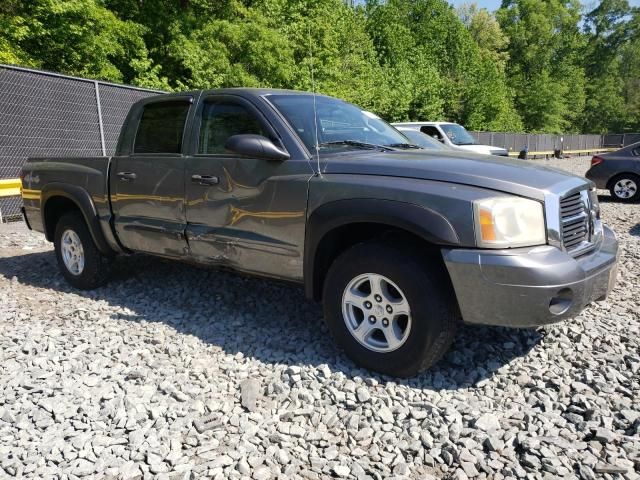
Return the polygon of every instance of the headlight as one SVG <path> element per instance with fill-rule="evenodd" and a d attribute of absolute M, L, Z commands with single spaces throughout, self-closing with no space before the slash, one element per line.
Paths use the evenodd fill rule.
<path fill-rule="evenodd" d="M 546 237 L 545 222 L 542 203 L 536 201 L 519 197 L 511 196 L 509 197 L 498 197 L 485 199 L 474 202 L 474 209 L 477 244 L 482 247 L 493 248 L 503 248 L 546 244 Z"/>

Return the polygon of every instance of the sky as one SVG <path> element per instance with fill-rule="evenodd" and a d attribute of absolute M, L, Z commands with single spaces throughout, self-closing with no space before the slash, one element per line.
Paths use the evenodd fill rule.
<path fill-rule="evenodd" d="M 487 9 L 491 11 L 495 10 L 499 8 L 503 0 L 476 0 L 475 3 L 477 3 L 479 7 Z M 472 3 L 474 0 L 450 0 L 450 3 L 457 6 L 467 3 Z M 630 5 L 640 7 L 640 0 L 629 0 Z M 583 0 L 582 3 L 588 6 L 591 4 L 596 4 L 597 2 L 593 1 Z"/>

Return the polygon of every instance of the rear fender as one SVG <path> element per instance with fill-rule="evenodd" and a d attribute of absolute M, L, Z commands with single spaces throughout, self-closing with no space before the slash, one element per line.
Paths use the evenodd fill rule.
<path fill-rule="evenodd" d="M 51 199 L 57 197 L 62 197 L 70 200 L 75 204 L 82 214 L 92 237 L 98 249 L 104 254 L 111 254 L 115 253 L 113 249 L 108 244 L 103 233 L 95 205 L 89 193 L 79 186 L 62 183 L 53 182 L 48 184 L 43 187 L 41 195 L 41 208 L 42 222 L 47 240 L 53 241 L 52 229 L 46 222 L 46 218 L 47 202 Z"/>

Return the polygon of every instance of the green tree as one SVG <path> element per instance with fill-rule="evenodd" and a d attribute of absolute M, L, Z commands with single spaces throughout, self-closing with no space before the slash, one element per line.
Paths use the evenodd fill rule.
<path fill-rule="evenodd" d="M 172 63 L 177 66 L 173 81 L 176 88 L 180 89 L 228 87 L 233 86 L 262 87 L 280 87 L 290 83 L 292 76 L 292 52 L 288 41 L 266 26 L 263 20 L 256 15 L 250 15 L 237 22 L 226 20 L 211 20 L 200 28 L 187 35 L 179 33 L 170 42 L 167 51 Z"/>
<path fill-rule="evenodd" d="M 603 133 L 610 131 L 623 131 L 633 125 L 640 106 L 636 95 L 639 75 L 638 63 L 632 40 L 633 32 L 633 23 L 628 20 L 633 11 L 626 0 L 604 0 L 585 16 L 585 34 L 588 39 L 584 57 L 585 68 L 589 79 L 586 90 L 587 99 L 583 127 L 583 131 Z"/>
<path fill-rule="evenodd" d="M 144 28 L 133 22 L 122 20 L 96 0 L 34 0 L 27 2 L 14 0 L 3 4 L 0 10 L 0 24 L 2 28 L 0 35 L 0 60 L 10 63 L 15 63 L 82 76 L 92 77 L 120 82 L 145 83 L 155 86 L 164 84 L 149 60 L 143 38 Z"/>
<path fill-rule="evenodd" d="M 584 131 L 593 132 L 640 129 L 640 9 L 629 7 L 628 0 L 602 0 L 582 18 L 579 0 L 506 0 L 495 15 L 471 3 L 455 10 L 444 0 L 367 0 L 352 6 L 341 0 L 5 0 L 0 3 L 0 62 L 36 67 L 64 73 L 171 90 L 238 86 L 275 87 L 311 90 L 347 99 L 392 120 L 445 119 L 459 122 L 471 129 L 552 132 Z"/>
<path fill-rule="evenodd" d="M 585 75 L 581 57 L 584 46 L 584 38 L 579 29 L 579 23 L 581 18 L 580 5 L 577 0 L 505 0 L 496 15 L 502 29 L 509 38 L 507 71 L 510 85 L 515 93 L 516 106 L 522 117 L 525 127 L 529 131 L 557 133 L 580 130 L 585 101 Z"/>
<path fill-rule="evenodd" d="M 144 35 L 150 58 L 168 75 L 171 87 L 175 89 L 228 87 L 235 86 L 292 88 L 311 90 L 311 66 L 315 77 L 315 87 L 318 92 L 334 95 L 356 102 L 368 108 L 377 109 L 386 102 L 386 96 L 381 94 L 384 77 L 378 66 L 377 56 L 372 43 L 364 28 L 365 23 L 362 10 L 348 7 L 342 0 L 257 0 L 252 2 L 195 0 L 179 2 L 167 0 L 109 0 L 109 4 L 122 18 L 141 23 L 145 28 Z"/>
<path fill-rule="evenodd" d="M 263 0 L 255 3 L 255 8 L 265 17 L 271 19 L 271 27 L 286 39 L 291 47 L 294 67 L 292 81 L 282 86 L 297 89 L 312 90 L 311 78 L 313 73 L 316 91 L 340 97 L 379 112 L 383 98 L 383 76 L 379 69 L 376 53 L 372 43 L 364 28 L 364 16 L 362 10 L 349 7 L 341 0 Z"/>
<path fill-rule="evenodd" d="M 396 92 L 397 109 L 390 111 L 390 116 L 395 119 L 447 119 L 457 121 L 472 129 L 521 130 L 521 125 L 518 116 L 513 107 L 512 96 L 501 68 L 489 57 L 483 57 L 480 49 L 451 6 L 443 0 L 391 0 L 384 2 L 371 0 L 367 4 L 367 28 L 377 50 L 382 67 L 394 81 L 392 90 L 396 90 L 399 85 L 406 87 L 400 92 Z"/>
<path fill-rule="evenodd" d="M 632 131 L 636 132 L 640 131 L 640 62 L 637 61 L 640 57 L 640 30 L 634 34 L 633 38 L 622 47 L 620 53 L 620 75 L 623 84 L 622 91 L 622 100 L 626 114 L 625 124 L 618 128 L 617 131 Z M 636 10 L 635 14 L 637 20 L 640 16 L 640 10 Z"/>
<path fill-rule="evenodd" d="M 504 70 L 508 59 L 508 55 L 507 48 L 509 43 L 509 39 L 502 30 L 495 16 L 485 8 L 479 8 L 475 2 L 468 4 L 464 4 L 457 9 L 457 14 L 471 35 L 483 55 L 491 59 Z"/>
<path fill-rule="evenodd" d="M 229 78 L 229 72 L 216 70 L 206 64 L 207 56 L 211 55 L 210 61 L 220 67 L 234 62 L 225 60 L 227 53 L 233 56 L 240 46 L 242 38 L 226 52 L 219 53 L 211 49 L 221 45 L 210 35 L 228 34 L 232 27 L 223 23 L 227 21 L 242 29 L 242 24 L 249 28 L 253 25 L 254 18 L 245 19 L 247 11 L 242 2 L 234 0 L 104 0 L 107 7 L 122 19 L 142 26 L 143 30 L 142 36 L 152 65 L 161 66 L 162 74 L 166 76 L 169 89 L 178 89 L 220 86 L 223 78 Z M 214 75 L 205 82 L 207 74 Z M 243 31 L 243 38 L 248 37 Z M 235 76 L 243 74 L 238 72 Z"/>

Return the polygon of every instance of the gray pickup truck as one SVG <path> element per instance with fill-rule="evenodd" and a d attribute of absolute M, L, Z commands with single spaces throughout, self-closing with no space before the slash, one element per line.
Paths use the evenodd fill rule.
<path fill-rule="evenodd" d="M 579 313 L 589 302 L 605 298 L 615 280 L 618 246 L 613 232 L 602 224 L 593 184 L 581 177 L 513 160 L 450 151 L 418 149 L 400 132 L 372 114 L 335 98 L 300 92 L 265 89 L 226 89 L 155 96 L 136 103 L 127 116 L 114 157 L 29 159 L 21 173 L 26 223 L 54 243 L 59 267 L 70 284 L 83 290 L 98 287 L 106 281 L 110 264 L 117 255 L 139 252 L 210 265 L 303 284 L 308 297 L 323 302 L 326 323 L 338 343 L 354 361 L 368 368 L 396 376 L 411 376 L 435 363 L 450 346 L 458 323 L 528 327 L 561 321 Z"/>

